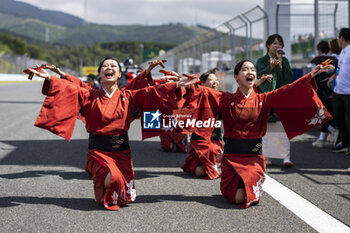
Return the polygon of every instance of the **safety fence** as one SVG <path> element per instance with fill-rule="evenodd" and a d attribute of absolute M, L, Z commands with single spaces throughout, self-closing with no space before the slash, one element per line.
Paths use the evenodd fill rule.
<path fill-rule="evenodd" d="M 255 59 L 263 55 L 263 41 L 266 36 L 264 33 L 264 21 L 268 20 L 267 14 L 259 5 L 227 21 L 212 29 L 205 27 L 207 33 L 201 34 L 158 57 L 158 59 L 167 59 L 167 67 L 180 73 L 198 73 L 209 69 L 213 67 L 217 67 L 222 71 L 231 70 L 235 61 L 245 58 Z"/>
<path fill-rule="evenodd" d="M 289 60 L 296 76 L 300 76 L 307 71 L 306 66 L 315 53 L 315 41 L 335 39 L 341 27 L 349 27 L 349 1 L 333 0 L 335 1 L 304 1 L 292 0 L 284 2 L 277 2 L 274 11 L 274 18 L 260 5 L 238 15 L 214 28 L 206 28 L 207 32 L 193 37 L 192 39 L 162 54 L 154 59 L 163 59 L 167 60 L 166 67 L 179 73 L 197 73 L 204 72 L 211 68 L 216 67 L 222 72 L 227 72 L 226 77 L 229 77 L 235 63 L 240 60 L 247 58 L 255 61 L 266 53 L 265 42 L 267 38 L 268 34 L 279 33 L 283 30 L 288 31 L 288 43 L 284 46 L 289 46 L 290 54 Z"/>
<path fill-rule="evenodd" d="M 35 66 L 36 64 L 40 65 L 45 64 L 47 64 L 47 61 L 35 59 L 29 57 L 25 55 L 17 55 L 2 53 L 4 54 L 0 54 L 0 73 L 9 74 L 21 74 L 24 69 Z M 63 70 L 71 74 L 75 75 L 78 73 L 75 71 L 67 68 L 63 68 Z"/>

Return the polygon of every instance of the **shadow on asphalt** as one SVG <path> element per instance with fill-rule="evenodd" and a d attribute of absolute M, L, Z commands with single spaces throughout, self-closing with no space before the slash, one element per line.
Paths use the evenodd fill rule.
<path fill-rule="evenodd" d="M 12 207 L 17 206 L 23 204 L 32 204 L 39 205 L 37 204 L 50 205 L 54 205 L 65 208 L 70 209 L 85 211 L 104 211 L 106 210 L 103 206 L 102 204 L 98 205 L 91 199 L 89 198 L 66 198 L 44 197 L 33 197 L 13 196 L 11 197 L 1 197 L 0 200 L 0 208 Z"/>
<path fill-rule="evenodd" d="M 141 195 L 136 197 L 135 203 L 158 203 L 164 201 L 186 202 L 196 202 L 207 205 L 222 209 L 239 209 L 240 205 L 235 205 L 224 199 L 222 195 L 202 196 L 194 196 L 174 195 Z"/>
<path fill-rule="evenodd" d="M 39 166 L 72 166 L 84 170 L 86 158 L 87 142 L 86 138 L 79 140 L 73 140 L 69 143 L 63 140 L 54 140 L 0 141 L 0 150 L 4 153 L 8 152 L 0 162 L 0 165 Z M 298 141 L 291 141 L 291 158 L 294 163 L 293 167 L 289 169 L 267 169 L 268 174 L 280 174 L 297 173 L 311 180 L 316 183 L 321 183 L 309 175 L 322 175 L 326 176 L 339 175 L 348 175 L 345 168 L 349 166 L 349 157 L 344 154 L 334 153 L 330 152 L 330 146 L 321 149 L 312 147 L 311 144 L 314 139 Z M 171 175 L 180 177 L 184 179 L 194 179 L 191 175 L 182 172 L 162 171 L 150 171 L 146 168 L 180 168 L 187 156 L 186 154 L 165 152 L 161 150 L 159 142 L 149 141 L 130 141 L 134 164 L 135 168 L 139 167 L 144 169 L 135 171 L 135 178 L 136 180 L 167 175 Z M 8 207 L 20 205 L 20 203 L 37 204 L 50 204 L 66 208 L 86 211 L 95 210 L 104 210 L 102 205 L 98 206 L 89 198 L 81 198 L 21 197 L 14 196 L 0 198 L 0 207 Z M 153 203 L 165 201 L 192 202 L 197 202 L 223 209 L 239 208 L 239 206 L 231 204 L 220 195 L 209 196 L 159 195 L 137 196 L 136 203 Z M 33 178 L 49 175 L 57 175 L 66 180 L 77 179 L 85 180 L 90 179 L 89 175 L 84 171 L 78 172 L 67 172 L 63 170 L 34 170 L 17 173 L 1 174 L 0 177 L 6 179 Z M 278 161 L 277 166 L 272 166 L 272 168 L 281 167 L 282 161 Z M 326 183 L 329 184 L 337 184 L 337 182 Z M 349 200 L 349 196 L 343 197 Z"/>
<path fill-rule="evenodd" d="M 84 170 L 86 160 L 87 140 L 82 139 L 69 142 L 62 140 L 54 140 L 0 141 L 0 150 L 4 152 L 9 151 L 9 153 L 0 161 L 0 165 L 38 166 L 48 166 L 52 167 L 63 166 L 76 167 Z M 130 141 L 130 145 L 133 157 L 134 167 L 139 167 L 180 168 L 188 154 L 180 153 L 171 153 L 161 150 L 159 142 L 145 141 Z M 77 172 L 69 172 L 62 170 L 41 170 L 43 169 L 15 173 L 1 174 L 0 177 L 7 179 L 34 178 L 49 175 L 57 175 L 66 180 L 77 179 L 90 179 L 90 177 L 85 171 Z M 152 177 L 157 177 L 163 175 L 172 175 L 184 178 L 194 178 L 184 172 L 152 172 L 144 170 L 138 170 L 134 172 L 137 180 Z"/>
<path fill-rule="evenodd" d="M 22 204 L 49 205 L 53 205 L 64 208 L 83 211 L 106 211 L 102 204 L 97 205 L 92 199 L 88 198 L 59 198 L 51 197 L 13 196 L 8 197 L 0 197 L 0 208 L 5 208 L 18 206 Z M 145 203 L 149 204 L 152 203 L 159 203 L 165 201 L 184 202 L 188 202 L 192 203 L 195 202 L 221 209 L 239 209 L 240 205 L 235 205 L 229 202 L 222 197 L 222 195 L 204 196 L 195 196 L 173 195 L 141 195 L 136 198 L 134 203 L 138 203 L 142 204 Z M 129 205 L 121 208 L 128 208 Z"/>
<path fill-rule="evenodd" d="M 84 171 L 78 172 L 69 172 L 62 170 L 33 170 L 31 171 L 26 171 L 17 173 L 5 174 L 0 175 L 0 178 L 8 179 L 12 179 L 31 178 L 35 178 L 42 177 L 48 175 L 56 175 L 61 177 L 62 179 L 67 180 L 77 179 L 82 180 L 88 180 L 92 178 Z"/>
<path fill-rule="evenodd" d="M 149 178 L 159 177 L 164 175 L 175 176 L 179 177 L 183 179 L 200 179 L 195 177 L 190 174 L 180 171 L 181 172 L 168 171 L 170 172 L 164 171 L 154 171 L 140 170 L 136 170 L 135 173 L 135 179 L 138 180 Z"/>
<path fill-rule="evenodd" d="M 84 169 L 88 144 L 88 139 L 73 140 L 69 142 L 63 140 L 44 140 L 10 141 L 0 141 L 0 151 L 10 151 L 4 158 L 0 160 L 0 165 L 27 165 L 60 166 L 71 166 Z M 159 142 L 149 141 L 130 141 L 130 146 L 132 153 L 134 165 L 136 167 L 180 167 L 184 162 L 187 155 L 183 153 L 169 153 L 162 150 Z"/>
<path fill-rule="evenodd" d="M 274 165 L 267 167 L 267 174 L 276 175 L 292 174 L 295 173 L 317 185 L 330 186 L 338 186 L 343 187 L 350 184 L 349 179 L 346 178 L 350 176 L 346 169 L 350 166 L 350 157 L 344 153 L 337 153 L 331 152 L 332 145 L 328 142 L 324 148 L 316 148 L 311 145 L 316 139 L 320 132 L 317 128 L 307 133 L 315 138 L 310 137 L 310 140 L 296 141 L 291 141 L 291 159 L 294 163 L 293 167 L 285 169 L 283 168 L 282 160 L 273 160 Z M 345 199 L 350 200 L 350 195 L 348 194 L 343 195 L 337 194 L 338 195 Z M 328 177 L 339 177 L 332 179 L 328 179 Z"/>

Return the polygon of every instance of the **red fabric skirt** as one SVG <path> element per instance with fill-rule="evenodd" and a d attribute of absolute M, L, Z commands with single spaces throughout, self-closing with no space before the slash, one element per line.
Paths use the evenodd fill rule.
<path fill-rule="evenodd" d="M 223 142 L 219 140 L 214 140 L 210 142 L 203 140 L 192 140 L 190 143 L 190 148 L 189 155 L 186 159 L 184 164 L 182 165 L 182 169 L 186 172 L 194 175 L 195 168 L 201 164 L 206 172 L 206 176 L 203 177 L 209 179 L 214 179 L 219 177 L 220 175 L 217 168 L 217 162 L 218 164 L 217 158 L 222 155 L 223 146 Z"/>
<path fill-rule="evenodd" d="M 168 133 L 160 135 L 161 147 L 164 150 L 168 152 L 176 152 L 187 153 L 187 135 L 189 134 L 181 133 Z"/>
<path fill-rule="evenodd" d="M 222 172 L 221 175 L 221 179 L 220 188 L 223 196 L 231 202 L 235 204 L 235 196 L 240 178 L 242 178 L 244 185 L 246 193 L 246 202 L 240 208 L 246 208 L 253 204 L 259 203 L 262 191 L 262 184 L 265 179 L 264 173 L 266 169 L 265 160 L 264 155 L 246 154 L 224 154 L 222 158 L 221 167 Z"/>
<path fill-rule="evenodd" d="M 130 149 L 124 151 L 110 152 L 105 152 L 93 149 L 95 150 L 88 150 L 87 159 L 85 169 L 93 178 L 95 198 L 96 202 L 99 204 L 103 196 L 104 203 L 104 207 L 111 210 L 118 210 L 119 206 L 123 206 L 135 200 L 136 196 L 136 192 L 134 182 L 134 174 L 131 154 Z M 105 191 L 104 184 L 104 180 L 109 172 L 111 172 L 112 178 L 109 186 Z"/>

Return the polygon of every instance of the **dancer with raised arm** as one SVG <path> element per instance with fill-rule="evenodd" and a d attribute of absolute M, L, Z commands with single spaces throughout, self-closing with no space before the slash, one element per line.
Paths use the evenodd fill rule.
<path fill-rule="evenodd" d="M 83 109 L 86 130 L 90 133 L 88 150 L 87 155 L 86 170 L 93 178 L 96 203 L 100 203 L 103 197 L 104 207 L 111 210 L 118 210 L 122 206 L 134 201 L 136 196 L 132 159 L 127 134 L 130 124 L 135 119 L 133 113 L 136 108 L 146 110 L 155 108 L 178 109 L 177 101 L 181 95 L 181 86 L 191 85 L 195 80 L 182 79 L 178 82 L 135 90 L 120 90 L 116 82 L 121 76 L 121 71 L 118 59 L 107 57 L 101 61 L 98 70 L 99 76 L 102 80 L 100 90 L 80 86 L 81 82 L 76 83 L 56 77 L 43 70 L 28 69 L 34 74 L 45 79 L 42 90 L 43 94 L 47 96 L 34 126 L 46 129 L 70 141 L 78 113 Z"/>
<path fill-rule="evenodd" d="M 262 138 L 266 132 L 267 123 L 271 110 L 275 112 L 283 124 L 289 139 L 301 134 L 331 119 L 330 115 L 325 108 L 315 92 L 316 86 L 313 76 L 334 67 L 330 65 L 323 67 L 319 65 L 310 73 L 293 82 L 273 91 L 260 94 L 255 92 L 254 87 L 257 76 L 254 64 L 248 60 L 244 60 L 236 64 L 234 71 L 234 76 L 239 86 L 235 93 L 222 92 L 201 86 L 197 88 L 192 87 L 188 96 L 187 113 L 198 120 L 203 120 L 214 118 L 221 111 L 224 129 L 224 150 L 221 165 L 221 181 L 220 186 L 223 196 L 235 204 L 242 204 L 243 208 L 259 203 L 262 191 L 262 185 L 265 179 L 265 161 L 262 151 Z M 209 140 L 213 127 L 203 128 L 195 127 L 191 130 Z"/>

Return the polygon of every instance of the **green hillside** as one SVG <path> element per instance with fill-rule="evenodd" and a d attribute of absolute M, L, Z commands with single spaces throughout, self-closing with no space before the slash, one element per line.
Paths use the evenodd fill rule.
<path fill-rule="evenodd" d="M 155 26 L 129 25 L 121 25 L 115 26 L 111 25 L 85 24 L 81 26 L 62 26 L 45 23 L 36 19 L 24 18 L 8 14 L 0 13 L 0 31 L 7 31 L 28 38 L 38 40 L 44 42 L 46 37 L 46 31 L 48 31 L 49 42 L 52 44 L 69 44 L 67 45 L 92 44 L 98 42 L 127 41 L 163 42 L 177 44 L 188 40 L 194 35 L 195 27 L 187 26 L 180 24 L 171 24 Z"/>
<path fill-rule="evenodd" d="M 155 42 L 125 41 L 98 43 L 87 45 L 80 44 L 79 46 L 68 45 L 64 44 L 57 44 L 53 45 L 48 43 L 41 42 L 29 43 L 17 36 L 11 35 L 8 33 L 0 33 L 0 54 L 5 54 L 25 55 L 32 58 L 47 61 L 50 63 L 73 69 L 79 72 L 80 68 L 80 65 L 87 66 L 96 66 L 100 60 L 107 56 L 112 56 L 117 58 L 121 63 L 127 58 L 132 58 L 137 63 L 141 63 L 141 44 L 143 44 L 144 50 L 168 50 L 176 46 L 176 44 Z"/>

